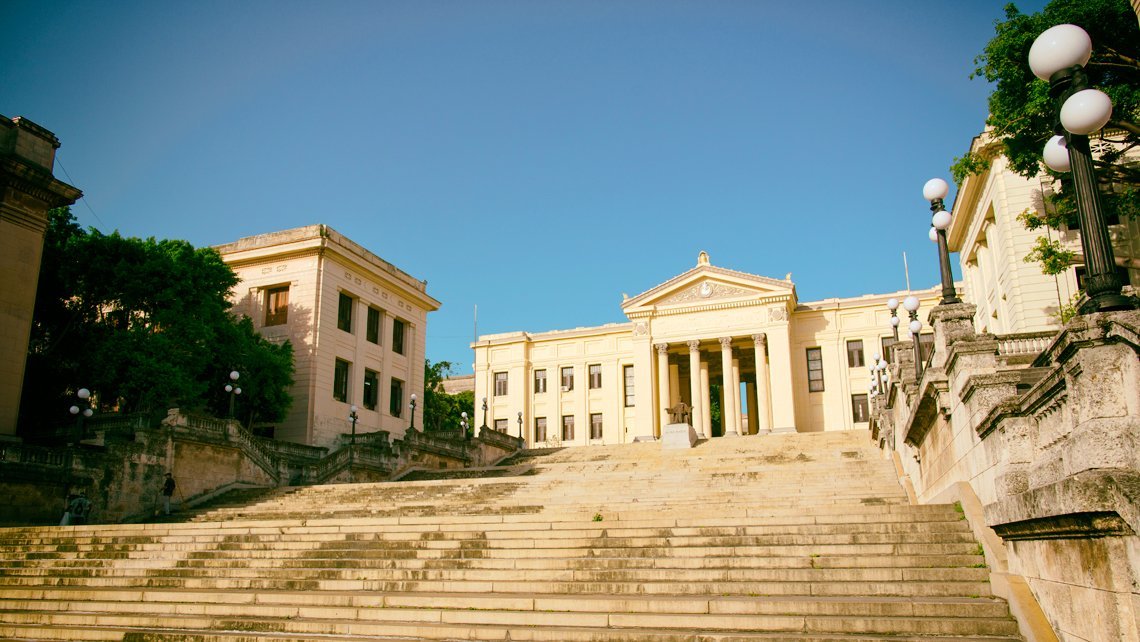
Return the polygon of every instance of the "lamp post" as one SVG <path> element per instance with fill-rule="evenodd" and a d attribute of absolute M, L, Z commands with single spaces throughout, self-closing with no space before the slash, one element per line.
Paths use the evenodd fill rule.
<path fill-rule="evenodd" d="M 411 421 L 410 429 L 415 430 L 414 422 L 417 403 L 417 396 L 414 392 L 410 397 Z"/>
<path fill-rule="evenodd" d="M 919 334 L 923 323 L 918 318 L 917 311 L 919 307 L 919 301 L 917 297 L 910 295 L 905 298 L 903 304 L 904 309 L 908 311 L 910 320 L 908 328 L 910 330 L 913 342 L 915 357 L 916 380 L 921 380 L 923 371 L 923 365 L 921 345 Z"/>
<path fill-rule="evenodd" d="M 469 435 L 468 431 L 469 427 L 468 420 L 468 414 L 464 410 L 461 414 L 461 418 L 460 425 L 465 439 L 469 439 Z"/>
<path fill-rule="evenodd" d="M 1071 172 L 1075 191 L 1081 242 L 1086 271 L 1083 283 L 1088 299 L 1080 307 L 1081 314 L 1134 308 L 1133 302 L 1121 294 L 1122 282 L 1116 271 L 1114 254 L 1103 215 L 1087 136 L 1105 127 L 1112 115 L 1112 103 L 1107 95 L 1096 89 L 1090 89 L 1084 67 L 1091 55 L 1092 43 L 1087 33 L 1077 25 L 1061 24 L 1046 30 L 1034 42 L 1029 51 L 1028 62 L 1033 74 L 1050 83 L 1050 96 L 1055 100 L 1057 115 L 1054 130 L 1057 135 L 1047 142 L 1043 154 L 1046 165 L 1056 172 Z"/>
<path fill-rule="evenodd" d="M 930 202 L 930 209 L 932 213 L 932 235 L 938 246 L 938 253 L 942 287 L 942 297 L 939 305 L 962 303 L 956 294 L 950 262 L 946 232 L 951 222 L 951 214 L 945 210 L 943 199 L 947 196 L 949 189 L 948 183 L 940 178 L 935 178 L 926 182 L 923 188 L 923 197 Z"/>
<path fill-rule="evenodd" d="M 93 415 L 93 411 L 90 401 L 90 391 L 85 388 L 80 388 L 76 394 L 79 400 L 75 405 L 70 406 L 69 413 L 76 416 L 76 443 L 81 442 L 85 436 L 84 431 L 84 419 L 89 418 Z"/>
<path fill-rule="evenodd" d="M 236 385 L 237 380 L 240 378 L 240 373 L 235 370 L 229 373 L 229 378 L 231 382 L 226 384 L 224 388 L 226 392 L 230 394 L 229 403 L 229 418 L 234 419 L 235 402 L 236 396 L 241 394 L 241 388 Z"/>
<path fill-rule="evenodd" d="M 358 418 L 358 408 L 355 404 L 350 407 L 351 433 L 349 455 L 349 465 L 348 463 L 350 480 L 354 479 L 352 469 L 354 460 L 356 429 Z"/>
<path fill-rule="evenodd" d="M 487 429 L 487 415 L 488 407 L 487 398 L 483 396 L 482 401 L 483 420 L 481 428 L 483 429 Z"/>
<path fill-rule="evenodd" d="M 889 322 L 891 326 L 894 341 L 897 343 L 899 339 L 898 330 L 898 326 L 900 322 L 897 312 L 899 306 L 899 302 L 897 298 L 890 298 L 887 303 L 887 306 L 890 311 L 891 315 Z"/>
<path fill-rule="evenodd" d="M 523 439 L 523 413 L 518 411 L 517 417 L 517 421 L 519 428 L 519 440 Z"/>

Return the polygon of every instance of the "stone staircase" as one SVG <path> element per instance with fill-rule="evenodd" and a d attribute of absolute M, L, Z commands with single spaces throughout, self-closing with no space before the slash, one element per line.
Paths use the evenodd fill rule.
<path fill-rule="evenodd" d="M 224 642 L 284 640 L 375 640 L 726 641 L 1021 640 L 1005 603 L 992 597 L 981 550 L 954 506 L 909 506 L 889 466 L 871 449 L 863 432 L 714 439 L 685 451 L 665 451 L 655 444 L 578 448 L 517 457 L 490 477 L 296 488 L 249 505 L 220 507 L 181 524 L 107 525 L 0 529 L 0 639 L 37 639 Z"/>

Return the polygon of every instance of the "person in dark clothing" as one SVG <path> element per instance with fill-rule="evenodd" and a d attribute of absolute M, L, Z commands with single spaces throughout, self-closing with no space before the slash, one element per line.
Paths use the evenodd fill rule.
<path fill-rule="evenodd" d="M 164 511 L 166 515 L 170 515 L 170 505 L 171 499 L 176 487 L 176 483 L 170 472 L 166 474 L 162 489 L 163 503 Z"/>
<path fill-rule="evenodd" d="M 74 525 L 86 524 L 93 504 L 86 497 L 85 491 L 81 491 L 78 496 L 73 499 L 69 505 L 68 510 L 70 517 L 70 523 Z"/>

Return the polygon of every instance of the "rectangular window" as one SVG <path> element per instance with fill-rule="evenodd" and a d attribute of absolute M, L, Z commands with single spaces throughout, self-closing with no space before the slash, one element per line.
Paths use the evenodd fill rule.
<path fill-rule="evenodd" d="M 574 382 L 573 366 L 569 367 L 561 367 L 561 388 L 563 392 L 568 392 L 573 390 Z"/>
<path fill-rule="evenodd" d="M 405 328 L 405 322 L 399 319 L 393 319 L 393 330 L 392 351 L 397 354 L 405 354 L 404 350 Z"/>
<path fill-rule="evenodd" d="M 508 429 L 508 419 L 494 419 L 494 430 L 501 432 L 506 433 Z"/>
<path fill-rule="evenodd" d="M 534 393 L 537 394 L 544 393 L 547 391 L 546 372 L 545 368 L 534 371 Z"/>
<path fill-rule="evenodd" d="M 852 405 L 853 421 L 856 423 L 863 423 L 869 420 L 868 394 L 856 394 L 852 396 Z"/>
<path fill-rule="evenodd" d="M 270 288 L 266 290 L 265 311 L 265 326 L 283 325 L 287 323 L 288 319 L 289 285 Z"/>
<path fill-rule="evenodd" d="M 821 347 L 807 348 L 807 358 L 808 374 L 809 392 L 820 392 L 824 390 L 824 384 Z"/>
<path fill-rule="evenodd" d="M 574 419 L 573 415 L 562 415 L 562 441 L 572 441 L 574 438 Z"/>
<path fill-rule="evenodd" d="M 593 364 L 589 366 L 589 389 L 600 389 L 602 385 L 602 369 L 600 364 Z"/>
<path fill-rule="evenodd" d="M 863 344 L 863 340 L 849 340 L 846 342 L 847 350 L 848 368 L 862 367 L 865 365 Z"/>
<path fill-rule="evenodd" d="M 404 386 L 404 381 L 392 377 L 390 387 L 389 414 L 393 417 L 397 418 L 401 417 L 404 404 L 403 400 Z"/>
<path fill-rule="evenodd" d="M 496 372 L 494 375 L 494 396 L 504 396 L 508 394 L 508 373 L 504 372 Z"/>
<path fill-rule="evenodd" d="M 370 306 L 367 311 L 366 332 L 366 340 L 375 344 L 380 344 L 380 328 L 381 314 L 380 310 Z"/>
<path fill-rule="evenodd" d="M 334 369 L 333 396 L 335 400 L 347 403 L 348 398 L 350 363 L 340 359 L 336 359 Z"/>
<path fill-rule="evenodd" d="M 546 441 L 547 437 L 546 431 L 547 429 L 547 421 L 545 417 L 535 417 L 535 430 L 534 441 L 538 442 L 542 441 Z"/>
<path fill-rule="evenodd" d="M 378 403 L 378 373 L 374 371 L 366 369 L 364 377 L 364 384 L 362 400 L 364 408 L 371 410 L 375 410 Z"/>
<path fill-rule="evenodd" d="M 624 407 L 632 407 L 635 405 L 634 384 L 634 365 L 623 365 L 624 391 Z"/>
<path fill-rule="evenodd" d="M 341 291 L 339 297 L 338 308 L 337 327 L 341 330 L 352 333 L 352 322 L 354 298 Z"/>
<path fill-rule="evenodd" d="M 599 440 L 603 438 L 603 430 L 602 413 L 591 413 L 590 418 L 590 433 L 591 439 Z"/>
<path fill-rule="evenodd" d="M 881 337 L 882 357 L 889 363 L 894 363 L 894 352 L 897 341 L 892 337 Z"/>

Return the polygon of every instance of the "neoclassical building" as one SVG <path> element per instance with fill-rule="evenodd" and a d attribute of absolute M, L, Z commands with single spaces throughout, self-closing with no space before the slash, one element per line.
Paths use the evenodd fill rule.
<path fill-rule="evenodd" d="M 286 419 L 273 427 L 274 438 L 312 445 L 333 447 L 340 435 L 351 432 L 350 408 L 358 408 L 357 432 L 389 431 L 394 437 L 401 437 L 410 424 L 409 401 L 413 393 L 422 399 L 427 315 L 441 304 L 426 293 L 426 282 L 414 278 L 326 225 L 314 225 L 244 238 L 216 248 L 241 281 L 235 289 L 233 312 L 251 317 L 257 330 L 270 340 L 292 342 L 296 366 L 292 406 Z"/>
<path fill-rule="evenodd" d="M 613 444 L 657 437 L 670 418 L 665 409 L 683 402 L 692 408 L 691 423 L 699 435 L 713 437 L 761 434 L 773 431 L 812 431 L 852 429 L 868 421 L 869 367 L 876 354 L 888 354 L 894 341 L 889 322 L 888 298 L 904 298 L 907 292 L 800 303 L 791 278 L 775 279 L 714 266 L 702 251 L 694 268 L 622 303 L 627 323 L 540 333 L 517 332 L 480 336 L 474 347 L 476 406 L 486 399 L 486 414 L 477 406 L 477 422 L 524 437 L 531 446 Z M 935 289 L 914 292 L 927 310 L 937 301 Z M 713 401 L 722 411 L 720 421 L 713 420 Z"/>

